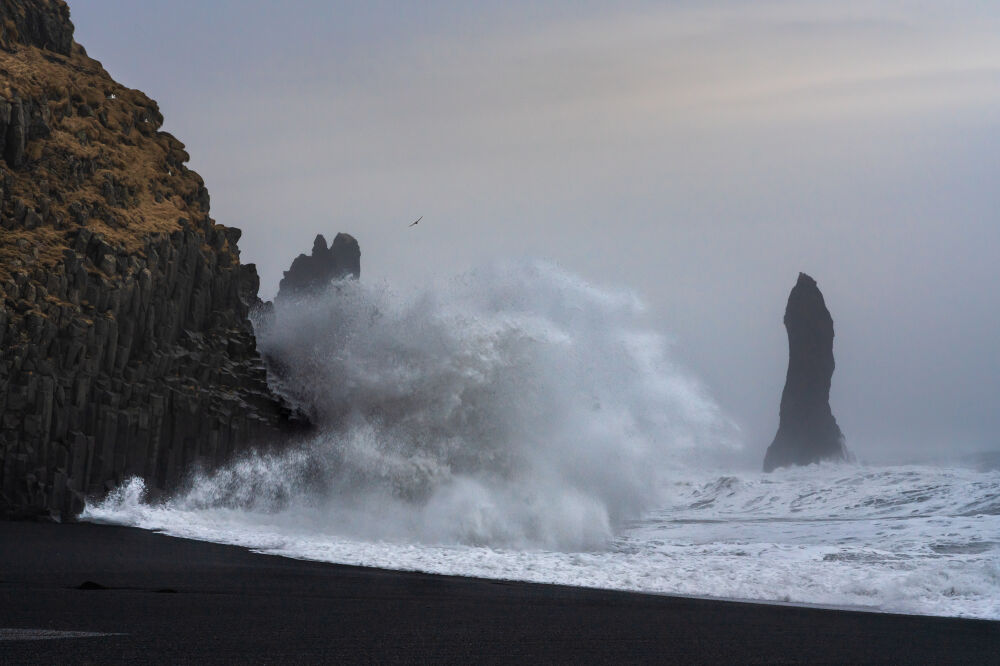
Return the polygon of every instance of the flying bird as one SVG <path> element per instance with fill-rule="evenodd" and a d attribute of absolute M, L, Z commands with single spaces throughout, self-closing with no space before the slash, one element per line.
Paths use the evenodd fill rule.
<path fill-rule="evenodd" d="M 416 225 L 421 221 L 423 216 L 420 217 L 409 225 L 407 226 L 412 227 Z"/>

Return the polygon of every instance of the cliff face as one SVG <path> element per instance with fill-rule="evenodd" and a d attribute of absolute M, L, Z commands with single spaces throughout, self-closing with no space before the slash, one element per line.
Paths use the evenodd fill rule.
<path fill-rule="evenodd" d="M 209 196 L 200 177 L 185 167 L 188 156 L 179 140 L 159 130 L 162 120 L 155 101 L 116 82 L 72 40 L 73 28 L 63 0 L 0 0 L 0 515 L 43 513 L 70 517 L 81 509 L 85 495 L 100 494 L 132 475 L 144 476 L 153 492 L 171 488 L 193 463 L 211 467 L 252 443 L 272 440 L 290 426 L 290 413 L 270 391 L 247 313 L 257 300 L 258 280 L 254 266 L 239 264 L 239 230 L 216 224 L 209 216 Z"/>
<path fill-rule="evenodd" d="M 5 0 L 0 6 L 0 49 L 10 52 L 18 51 L 18 45 L 30 45 L 66 56 L 70 55 L 73 45 L 73 27 L 69 19 L 69 10 L 65 3 L 55 0 Z"/>
<path fill-rule="evenodd" d="M 784 318 L 789 340 L 789 365 L 781 401 L 779 429 L 765 456 L 764 471 L 769 472 L 779 467 L 794 465 L 805 465 L 825 460 L 846 458 L 844 438 L 831 410 L 829 399 L 832 377 L 835 367 L 833 352 L 834 331 L 832 318 L 815 280 L 806 274 L 801 273 L 790 294 Z"/>

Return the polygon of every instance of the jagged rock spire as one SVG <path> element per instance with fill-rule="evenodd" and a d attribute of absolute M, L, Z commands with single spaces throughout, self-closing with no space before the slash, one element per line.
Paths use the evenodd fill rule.
<path fill-rule="evenodd" d="M 360 275 L 360 249 L 357 240 L 351 235 L 339 232 L 329 249 L 324 236 L 320 234 L 315 238 L 311 255 L 300 254 L 294 261 L 279 284 L 278 301 L 292 297 L 318 293 L 327 287 L 332 281 L 349 277 L 357 280 Z"/>

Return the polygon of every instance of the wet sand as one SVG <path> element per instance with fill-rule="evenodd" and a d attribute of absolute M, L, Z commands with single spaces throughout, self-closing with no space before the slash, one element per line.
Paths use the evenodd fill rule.
<path fill-rule="evenodd" d="M 399 572 L 307 562 L 253 553 L 243 548 L 173 538 L 137 529 L 83 524 L 0 523 L 0 663 L 115 663 L 520 662 L 622 663 L 789 662 L 997 663 L 1000 658 L 1000 622 L 912 616 L 695 599 Z"/>

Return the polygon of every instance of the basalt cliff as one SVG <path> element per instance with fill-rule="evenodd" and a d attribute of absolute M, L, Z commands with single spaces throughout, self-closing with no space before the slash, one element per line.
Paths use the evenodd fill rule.
<path fill-rule="evenodd" d="M 209 196 L 201 178 L 185 166 L 189 157 L 180 141 L 159 129 L 163 120 L 155 102 L 141 92 L 120 85 L 74 41 L 67 5 L 61 0 L 0 0 L 0 516 L 44 515 L 63 519 L 79 512 L 86 497 L 102 494 L 130 476 L 142 476 L 153 493 L 174 487 L 192 466 L 210 467 L 255 444 L 278 441 L 296 427 L 296 418 L 270 389 L 247 313 L 259 302 L 256 267 L 239 263 L 240 230 L 215 223 L 209 215 Z"/>
<path fill-rule="evenodd" d="M 829 402 L 832 377 L 835 367 L 833 351 L 834 330 L 832 318 L 815 280 L 801 272 L 790 294 L 784 318 L 789 344 L 789 363 L 780 405 L 779 429 L 765 456 L 764 471 L 769 472 L 779 467 L 809 464 L 826 460 L 844 459 L 847 455 L 843 435 L 833 415 Z"/>

